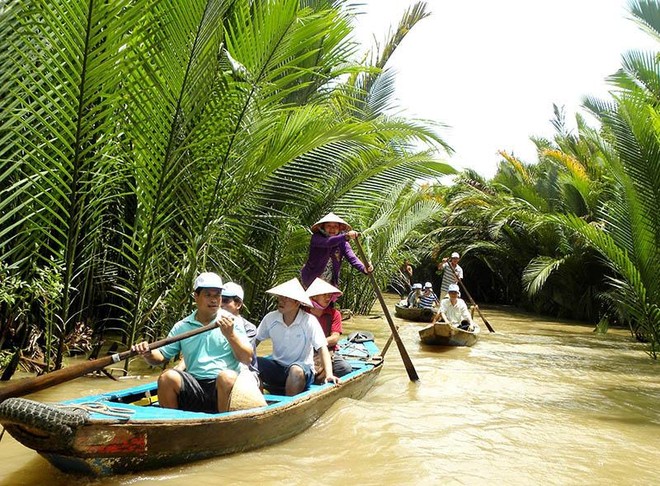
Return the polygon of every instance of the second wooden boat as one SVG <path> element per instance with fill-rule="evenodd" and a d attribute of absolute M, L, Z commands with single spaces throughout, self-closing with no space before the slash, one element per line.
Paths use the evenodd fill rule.
<path fill-rule="evenodd" d="M 431 322 L 436 312 L 434 309 L 424 308 L 406 307 L 395 303 L 395 315 L 400 318 L 411 321 L 420 322 Z"/>
<path fill-rule="evenodd" d="M 479 324 L 473 323 L 473 330 L 469 331 L 463 330 L 445 322 L 436 322 L 425 327 L 419 330 L 419 334 L 421 341 L 425 344 L 434 345 L 457 346 L 472 346 L 477 342 L 480 332 Z"/>

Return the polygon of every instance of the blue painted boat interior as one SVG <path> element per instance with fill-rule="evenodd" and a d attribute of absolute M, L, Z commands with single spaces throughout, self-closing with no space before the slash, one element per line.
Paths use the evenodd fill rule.
<path fill-rule="evenodd" d="M 144 384 L 118 391 L 83 397 L 62 402 L 63 405 L 78 405 L 91 404 L 96 407 L 115 413 L 103 413 L 91 411 L 91 420 L 116 422 L 118 418 L 117 413 L 126 415 L 122 420 L 148 421 L 199 420 L 206 417 L 211 418 L 252 413 L 255 409 L 212 414 L 160 408 L 157 403 L 137 405 L 132 403 L 123 403 L 123 398 L 134 396 L 136 400 L 144 401 L 144 396 L 157 396 L 157 381 L 152 381 Z M 379 353 L 379 349 L 372 340 L 357 344 L 341 340 L 340 345 L 340 352 L 351 365 L 354 370 L 339 380 L 346 380 L 363 373 L 373 367 L 373 363 L 363 361 Z M 317 385 L 313 384 L 309 390 L 292 397 L 280 395 L 265 394 L 264 397 L 268 404 L 267 408 L 272 409 L 285 406 L 292 401 L 318 392 L 334 385 L 330 384 Z"/>

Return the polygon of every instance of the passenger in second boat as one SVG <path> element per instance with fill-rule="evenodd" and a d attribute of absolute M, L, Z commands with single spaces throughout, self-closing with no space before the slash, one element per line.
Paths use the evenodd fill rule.
<path fill-rule="evenodd" d="M 416 308 L 420 307 L 420 303 L 422 292 L 422 287 L 421 283 L 413 283 L 411 291 L 407 298 L 407 306 L 411 308 Z"/>
<path fill-rule="evenodd" d="M 439 300 L 437 296 L 433 291 L 433 287 L 431 282 L 426 282 L 422 293 L 420 297 L 420 302 L 419 306 L 423 308 L 428 308 L 432 309 L 440 304 Z"/>
<path fill-rule="evenodd" d="M 472 318 L 469 310 L 464 300 L 460 298 L 460 291 L 457 284 L 451 284 L 448 288 L 448 297 L 442 300 L 439 311 L 434 317 L 433 324 L 439 319 L 452 325 L 460 329 L 468 331 L 473 331 L 474 327 L 472 323 Z"/>

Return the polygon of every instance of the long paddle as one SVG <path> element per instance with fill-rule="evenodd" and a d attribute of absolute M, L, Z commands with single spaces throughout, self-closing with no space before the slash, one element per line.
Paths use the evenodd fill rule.
<path fill-rule="evenodd" d="M 0 402 L 12 397 L 18 397 L 66 382 L 91 372 L 102 369 L 109 365 L 119 362 L 139 354 L 131 349 L 123 352 L 93 360 L 83 362 L 42 375 L 37 377 L 21 379 L 7 386 L 0 388 Z M 211 330 L 217 327 L 218 323 L 217 320 L 210 324 L 181 334 L 153 342 L 149 346 L 150 351 L 158 348 Z"/>
<path fill-rule="evenodd" d="M 375 292 L 381 305 L 399 351 L 410 380 L 418 382 L 419 378 L 411 360 L 395 326 L 384 299 L 373 274 L 373 272 L 369 272 L 368 276 L 373 286 Z M 355 240 L 360 257 L 364 263 L 368 261 L 358 238 L 355 239 Z"/>
<path fill-rule="evenodd" d="M 493 328 L 480 311 L 479 307 L 474 300 L 458 275 L 453 266 L 449 262 L 447 264 L 451 269 L 457 281 L 468 297 L 477 310 L 481 318 L 491 334 L 495 332 Z"/>

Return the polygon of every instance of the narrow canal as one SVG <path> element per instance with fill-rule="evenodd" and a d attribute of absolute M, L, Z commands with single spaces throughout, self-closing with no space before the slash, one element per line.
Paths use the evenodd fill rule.
<path fill-rule="evenodd" d="M 473 348 L 436 348 L 420 345 L 417 332 L 423 325 L 394 319 L 420 378 L 420 383 L 410 383 L 394 344 L 387 353 L 384 369 L 374 387 L 362 401 L 341 399 L 310 429 L 289 441 L 255 451 L 142 474 L 99 479 L 77 478 L 60 472 L 31 450 L 24 448 L 6 433 L 0 442 L 0 485 L 128 485 L 157 483 L 161 485 L 191 484 L 197 486 L 223 484 L 349 485 L 512 484 L 594 484 L 647 485 L 660 483 L 660 384 L 658 366 L 625 331 L 617 330 L 598 336 L 590 325 L 541 319 L 508 308 L 482 309 L 496 333 L 490 335 L 483 325 L 481 339 Z M 136 378 L 117 382 L 99 378 L 82 378 L 30 396 L 41 401 L 55 401 L 139 384 Z M 390 332 L 378 306 L 371 316 L 356 316 L 345 322 L 345 331 L 366 330 L 373 332 L 382 347 Z"/>

